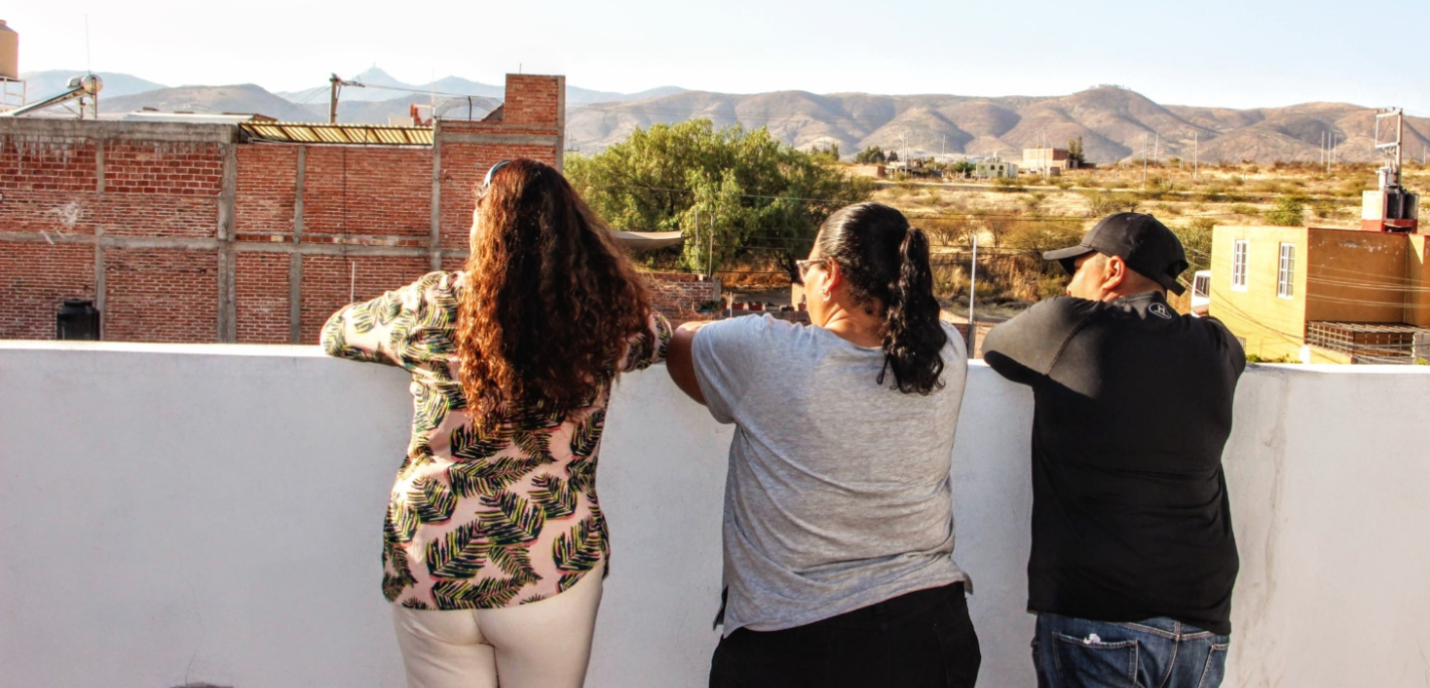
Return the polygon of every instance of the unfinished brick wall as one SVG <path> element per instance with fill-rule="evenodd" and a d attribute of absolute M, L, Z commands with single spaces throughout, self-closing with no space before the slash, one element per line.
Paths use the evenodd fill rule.
<path fill-rule="evenodd" d="M 698 311 L 702 304 L 721 300 L 720 282 L 689 273 L 657 272 L 643 273 L 651 292 L 653 306 L 670 320 L 682 322 L 699 318 Z"/>
<path fill-rule="evenodd" d="M 212 253 L 204 251 L 164 249 L 112 249 L 105 252 L 104 273 L 108 295 L 102 327 L 104 340 L 114 341 L 189 342 L 214 342 L 218 289 L 217 266 Z"/>
<path fill-rule="evenodd" d="M 35 339 L 53 339 L 55 335 L 55 313 L 66 298 L 94 299 L 94 249 L 80 245 L 49 245 L 44 243 L 0 245 L 0 338 Z M 38 271 L 35 266 L 46 266 Z"/>
<path fill-rule="evenodd" d="M 0 120 L 0 338 L 53 338 L 55 314 L 65 298 L 90 298 L 102 312 L 104 339 L 185 342 L 312 343 L 326 317 L 350 298 L 365 299 L 410 282 L 434 267 L 458 270 L 465 261 L 475 185 L 498 160 L 527 157 L 560 166 L 564 141 L 564 77 L 509 75 L 506 107 L 499 122 L 440 122 L 431 147 L 246 143 L 233 125 L 20 119 Z"/>

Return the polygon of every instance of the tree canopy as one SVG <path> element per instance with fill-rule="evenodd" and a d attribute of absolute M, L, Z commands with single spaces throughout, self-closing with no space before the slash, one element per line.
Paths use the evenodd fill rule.
<path fill-rule="evenodd" d="M 656 124 L 647 129 L 636 129 L 627 140 L 590 157 L 574 155 L 566 159 L 565 174 L 585 200 L 613 229 L 633 231 L 683 231 L 687 237 L 681 258 L 686 267 L 702 272 L 737 259 L 755 256 L 770 257 L 793 275 L 794 261 L 806 256 L 820 224 L 839 207 L 867 200 L 874 186 L 871 180 L 847 176 L 841 169 L 775 140 L 765 128 L 748 131 L 739 126 L 716 130 L 709 120 L 693 120 L 675 124 Z M 714 252 L 710 251 L 713 222 Z"/>
<path fill-rule="evenodd" d="M 870 146 L 855 155 L 854 161 L 859 164 L 873 164 L 884 163 L 886 160 L 886 155 L 879 146 Z"/>

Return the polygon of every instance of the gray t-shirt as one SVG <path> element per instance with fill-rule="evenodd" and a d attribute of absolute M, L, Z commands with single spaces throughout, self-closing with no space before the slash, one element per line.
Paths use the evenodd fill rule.
<path fill-rule="evenodd" d="M 724 621 L 725 635 L 743 626 L 762 632 L 802 626 L 914 591 L 968 580 L 953 559 L 954 537 L 950 472 L 955 431 L 967 374 L 965 347 L 956 331 L 946 326 L 950 343 L 944 350 L 944 387 L 927 396 L 897 391 L 890 371 L 882 388 L 876 381 L 885 359 L 882 350 L 857 346 L 820 327 L 798 325 L 764 316 L 749 316 L 712 323 L 697 332 L 693 345 L 694 370 L 710 411 L 719 422 L 738 424 L 730 450 L 723 524 L 724 582 L 728 592 Z"/>

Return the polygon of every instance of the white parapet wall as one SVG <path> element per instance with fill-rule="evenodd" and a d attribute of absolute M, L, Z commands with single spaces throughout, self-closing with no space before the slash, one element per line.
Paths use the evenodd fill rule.
<path fill-rule="evenodd" d="M 379 592 L 380 529 L 390 482 L 405 450 L 410 409 L 404 371 L 325 358 L 315 347 L 0 343 L 0 688 L 160 688 L 204 684 L 242 688 L 398 688 L 404 684 L 386 605 Z M 1235 597 L 1228 687 L 1426 686 L 1430 676 L 1430 447 L 1423 422 L 1430 407 L 1430 368 L 1264 366 L 1250 368 L 1238 391 L 1235 430 L 1225 458 L 1242 563 Z M 611 523 L 613 555 L 588 683 L 591 688 L 679 688 L 705 685 L 719 595 L 721 501 L 730 431 L 679 395 L 660 368 L 624 379 L 611 411 L 599 475 L 600 493 Z M 971 608 L 985 654 L 980 686 L 1033 687 L 1028 648 L 1033 619 L 1024 612 L 1030 495 L 1028 461 L 1031 396 L 978 363 L 973 365 L 955 455 L 957 560 L 975 579 Z"/>

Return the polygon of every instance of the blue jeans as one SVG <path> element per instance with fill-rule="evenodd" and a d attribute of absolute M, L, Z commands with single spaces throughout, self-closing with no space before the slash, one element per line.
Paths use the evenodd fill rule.
<path fill-rule="evenodd" d="M 1222 683 L 1230 637 L 1202 630 L 1164 617 L 1149 619 L 1134 623 L 1095 621 L 1051 614 L 1038 614 L 1032 649 L 1039 688 L 1217 688 Z"/>

